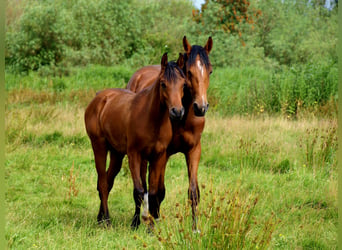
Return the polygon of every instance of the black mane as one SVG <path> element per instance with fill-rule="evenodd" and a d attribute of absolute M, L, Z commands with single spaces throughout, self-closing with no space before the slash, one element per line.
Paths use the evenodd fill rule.
<path fill-rule="evenodd" d="M 202 46 L 194 45 L 193 45 L 191 49 L 189 57 L 187 57 L 186 53 L 184 54 L 185 58 L 184 58 L 186 62 L 188 67 L 189 67 L 195 63 L 197 55 L 199 55 L 200 59 L 200 60 L 206 67 L 208 70 L 210 63 L 209 58 L 205 50 Z"/>
<path fill-rule="evenodd" d="M 165 79 L 170 82 L 178 77 L 177 76 L 176 70 L 178 71 L 181 76 L 181 77 L 185 78 L 185 76 L 183 72 L 180 68 L 176 62 L 172 61 L 169 61 L 167 65 L 164 74 Z"/>

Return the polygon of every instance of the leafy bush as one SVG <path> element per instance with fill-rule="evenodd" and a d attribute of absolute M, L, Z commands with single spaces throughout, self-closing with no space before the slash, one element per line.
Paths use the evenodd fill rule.
<path fill-rule="evenodd" d="M 71 2 L 61 0 L 57 1 L 38 1 L 26 6 L 18 20 L 8 24 L 6 44 L 6 64 L 20 71 L 36 70 L 45 65 L 55 65 L 62 61 L 72 65 L 102 64 L 106 65 L 121 64 L 125 62 L 135 66 L 141 66 L 153 63 L 159 63 L 161 55 L 166 51 L 177 55 L 181 46 L 181 39 L 184 35 L 187 21 L 191 20 L 189 15 L 184 19 L 182 14 L 191 13 L 191 3 L 177 0 L 173 0 L 166 4 L 155 1 L 148 5 L 133 0 L 129 1 L 91 1 L 79 0 Z M 178 29 L 169 29 L 170 23 L 174 23 Z M 173 11 L 169 11 L 172 7 Z"/>
<path fill-rule="evenodd" d="M 55 6 L 48 4 L 43 5 L 33 1 L 31 5 L 26 7 L 18 23 L 18 28 L 7 32 L 6 41 L 6 47 L 8 55 L 6 63 L 14 66 L 20 71 L 36 70 L 43 65 L 51 65 L 57 63 L 62 60 L 64 52 L 64 45 L 61 36 L 61 32 L 58 28 L 57 22 L 59 19 L 59 14 Z"/>

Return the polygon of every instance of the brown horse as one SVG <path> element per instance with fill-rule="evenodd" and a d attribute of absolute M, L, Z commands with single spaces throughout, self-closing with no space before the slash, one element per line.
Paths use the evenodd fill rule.
<path fill-rule="evenodd" d="M 183 45 L 185 52 L 184 57 L 185 63 L 183 69 L 186 76 L 189 81 L 190 85 L 184 89 L 184 96 L 182 100 L 183 106 L 185 110 L 184 118 L 180 121 L 172 122 L 173 137 L 171 142 L 167 149 L 167 158 L 173 154 L 181 151 L 185 156 L 188 169 L 189 185 L 188 193 L 192 206 L 193 230 L 197 232 L 196 211 L 200 196 L 200 192 L 198 186 L 197 176 L 198 166 L 201 154 L 201 135 L 205 124 L 205 120 L 204 116 L 209 106 L 207 99 L 207 90 L 209 86 L 209 76 L 212 72 L 212 67 L 208 56 L 212 48 L 213 44 L 211 36 L 204 47 L 196 45 L 191 46 L 184 35 L 183 41 Z M 142 91 L 153 83 L 157 76 L 161 66 L 154 65 L 144 67 L 135 72 L 128 83 L 127 88 L 135 92 Z M 146 176 L 142 176 L 143 183 L 145 192 L 147 192 L 146 183 Z M 160 187 L 163 189 L 159 191 L 165 193 L 165 188 L 163 183 Z M 146 160 L 143 164 L 142 169 L 146 169 Z M 164 180 L 164 175 L 159 178 Z M 146 211 L 144 211 L 143 216 L 146 216 Z"/>
<path fill-rule="evenodd" d="M 140 167 L 142 161 L 149 161 L 150 170 L 149 183 L 149 205 L 151 214 L 154 218 L 158 218 L 160 201 L 164 198 L 164 194 L 159 192 L 161 184 L 160 176 L 164 176 L 165 167 L 167 160 L 166 150 L 172 138 L 172 127 L 170 119 L 177 121 L 182 119 L 185 110 L 182 105 L 183 89 L 186 82 L 186 78 L 182 70 L 183 64 L 183 57 L 179 58 L 177 62 L 168 62 L 166 52 L 162 58 L 159 72 L 153 84 L 137 94 L 123 89 L 108 89 L 98 93 L 88 106 L 85 112 L 85 122 L 86 130 L 91 142 L 95 158 L 95 163 L 98 176 L 97 188 L 101 202 L 97 220 L 110 226 L 110 220 L 107 201 L 116 176 L 120 171 L 124 154 L 128 155 L 129 166 L 134 186 L 133 194 L 136 208 L 131 226 L 136 229 L 140 223 L 140 208 L 144 193 L 144 188 L 142 184 Z M 108 150 L 110 154 L 110 161 L 108 170 L 106 172 L 106 161 Z"/>

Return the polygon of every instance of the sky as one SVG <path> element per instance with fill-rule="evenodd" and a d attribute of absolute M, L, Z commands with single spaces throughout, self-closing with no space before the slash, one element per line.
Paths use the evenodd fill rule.
<path fill-rule="evenodd" d="M 202 4 L 206 1 L 204 0 L 193 0 L 194 4 L 196 8 L 200 9 Z"/>

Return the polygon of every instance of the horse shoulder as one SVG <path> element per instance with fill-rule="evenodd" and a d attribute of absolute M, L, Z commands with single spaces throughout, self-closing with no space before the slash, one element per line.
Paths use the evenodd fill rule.
<path fill-rule="evenodd" d="M 164 122 L 163 122 L 161 126 L 160 126 L 158 139 L 156 144 L 155 149 L 157 152 L 161 152 L 166 150 L 172 139 L 172 126 L 170 121 L 168 117 L 167 118 Z"/>

